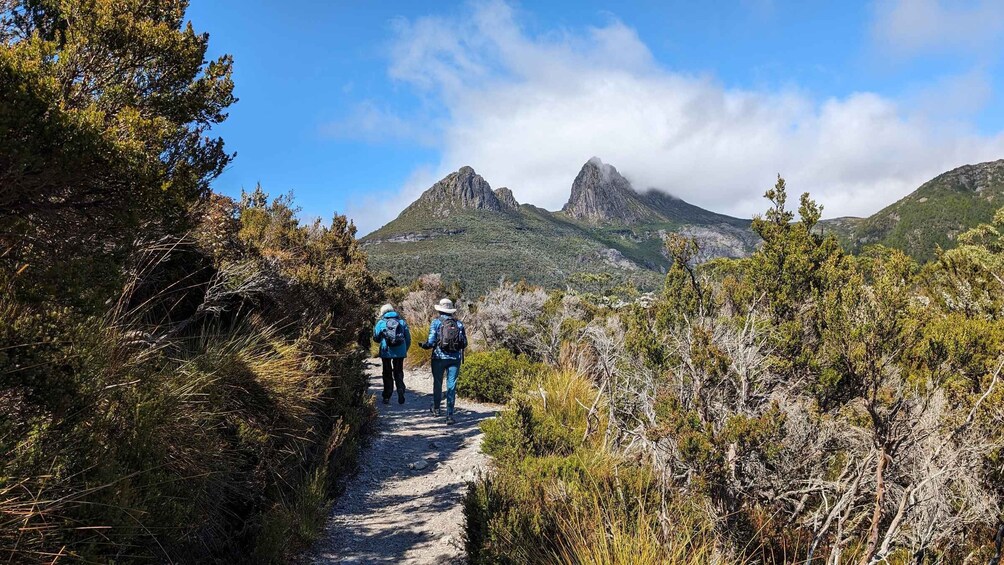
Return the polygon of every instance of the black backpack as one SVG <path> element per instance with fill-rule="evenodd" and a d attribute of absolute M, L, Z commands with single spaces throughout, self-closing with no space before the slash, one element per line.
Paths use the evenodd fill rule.
<path fill-rule="evenodd" d="M 387 318 L 385 321 L 385 327 L 382 333 L 382 335 L 387 347 L 392 347 L 404 343 L 405 339 L 403 330 L 399 321 L 397 318 Z"/>
<path fill-rule="evenodd" d="M 461 332 L 457 321 L 453 318 L 446 318 L 442 320 L 438 333 L 438 339 L 437 344 L 440 349 L 445 352 L 456 352 L 466 347 L 466 340 Z"/>

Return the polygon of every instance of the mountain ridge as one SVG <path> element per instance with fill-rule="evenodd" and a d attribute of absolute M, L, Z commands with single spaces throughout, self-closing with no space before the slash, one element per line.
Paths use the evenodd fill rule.
<path fill-rule="evenodd" d="M 454 280 L 461 280 L 471 291 L 482 292 L 497 284 L 502 277 L 552 287 L 575 286 L 581 288 L 596 284 L 576 282 L 580 280 L 607 280 L 611 285 L 629 283 L 647 291 L 657 288 L 669 263 L 662 244 L 667 233 L 682 232 L 706 244 L 699 261 L 721 256 L 740 257 L 750 253 L 758 240 L 749 228 L 750 221 L 716 214 L 653 189 L 640 193 L 613 167 L 594 157 L 584 164 L 572 184 L 569 198 L 562 210 L 553 212 L 527 204 L 520 205 L 508 187 L 494 189 L 468 165 L 446 176 L 427 190 L 394 220 L 360 239 L 376 268 L 387 271 L 403 282 L 427 272 L 439 272 Z"/>
<path fill-rule="evenodd" d="M 995 211 L 1004 205 L 1004 159 L 963 165 L 940 174 L 925 182 L 913 192 L 868 217 L 842 217 L 820 221 L 820 228 L 825 233 L 834 233 L 850 251 L 856 252 L 871 244 L 879 244 L 902 250 L 920 262 L 935 259 L 938 248 L 947 249 L 956 246 L 956 237 L 967 229 L 991 220 Z"/>

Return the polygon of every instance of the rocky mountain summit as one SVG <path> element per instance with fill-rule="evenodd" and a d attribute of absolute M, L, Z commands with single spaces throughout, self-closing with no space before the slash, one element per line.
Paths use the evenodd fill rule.
<path fill-rule="evenodd" d="M 749 228 L 749 221 L 713 213 L 656 190 L 640 193 L 612 166 L 594 157 L 585 163 L 572 183 L 569 200 L 560 212 L 552 212 L 530 205 L 520 205 L 509 187 L 493 188 L 470 167 L 463 167 L 434 184 L 390 223 L 361 239 L 374 267 L 388 271 L 403 283 L 424 273 L 439 272 L 449 280 L 459 280 L 473 293 L 483 292 L 505 278 L 553 287 L 577 286 L 576 280 L 628 283 L 646 291 L 657 287 L 669 263 L 662 243 L 670 232 L 684 233 L 697 239 L 703 250 L 698 259 L 747 256 L 759 241 Z M 583 277 L 587 274 L 601 274 L 605 277 Z"/>
<path fill-rule="evenodd" d="M 594 156 L 585 163 L 573 182 L 569 199 L 562 209 L 567 216 L 590 223 L 623 223 L 628 224 L 656 220 L 655 216 L 649 208 L 644 205 L 628 180 L 619 173 L 616 168 L 603 162 Z"/>
<path fill-rule="evenodd" d="M 1004 185 L 1004 159 L 999 160 L 962 166 L 942 174 L 921 186 L 917 192 L 924 192 L 929 185 L 945 185 L 959 191 L 968 191 L 980 194 L 987 192 L 999 192 Z"/>
<path fill-rule="evenodd" d="M 405 215 L 420 210 L 432 213 L 433 217 L 447 217 L 451 212 L 460 209 L 486 210 L 494 212 L 501 212 L 518 207 L 510 191 L 506 190 L 509 202 L 503 203 L 492 189 L 488 182 L 469 166 L 463 166 L 459 170 L 448 175 L 428 189 L 401 214 Z"/>
<path fill-rule="evenodd" d="M 516 200 L 511 190 L 507 187 L 501 187 L 494 190 L 494 193 L 505 210 L 515 210 L 519 208 L 519 204 Z"/>

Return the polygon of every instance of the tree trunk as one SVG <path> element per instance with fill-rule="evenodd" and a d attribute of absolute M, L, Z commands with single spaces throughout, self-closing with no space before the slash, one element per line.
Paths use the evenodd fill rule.
<path fill-rule="evenodd" d="M 884 494 L 884 470 L 886 462 L 886 448 L 884 444 L 879 453 L 876 470 L 876 491 L 874 508 L 865 551 L 860 561 L 860 565 L 866 565 L 870 562 L 876 551 L 879 535 L 879 527 L 882 514 L 882 506 Z"/>

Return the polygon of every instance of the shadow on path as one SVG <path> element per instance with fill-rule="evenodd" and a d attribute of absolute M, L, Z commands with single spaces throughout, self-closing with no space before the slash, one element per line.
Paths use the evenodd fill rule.
<path fill-rule="evenodd" d="M 371 364 L 369 391 L 376 397 L 379 411 L 376 435 L 362 455 L 359 473 L 350 482 L 334 506 L 324 535 L 310 558 L 311 563 L 463 563 L 461 503 L 466 484 L 487 461 L 480 451 L 480 423 L 496 414 L 498 407 L 475 404 L 457 399 L 456 425 L 445 425 L 445 417 L 434 418 L 430 413 L 432 378 L 427 372 L 409 372 L 406 376 L 406 404 L 399 405 L 395 394 L 388 406 L 381 403 L 382 382 L 378 365 Z"/>

